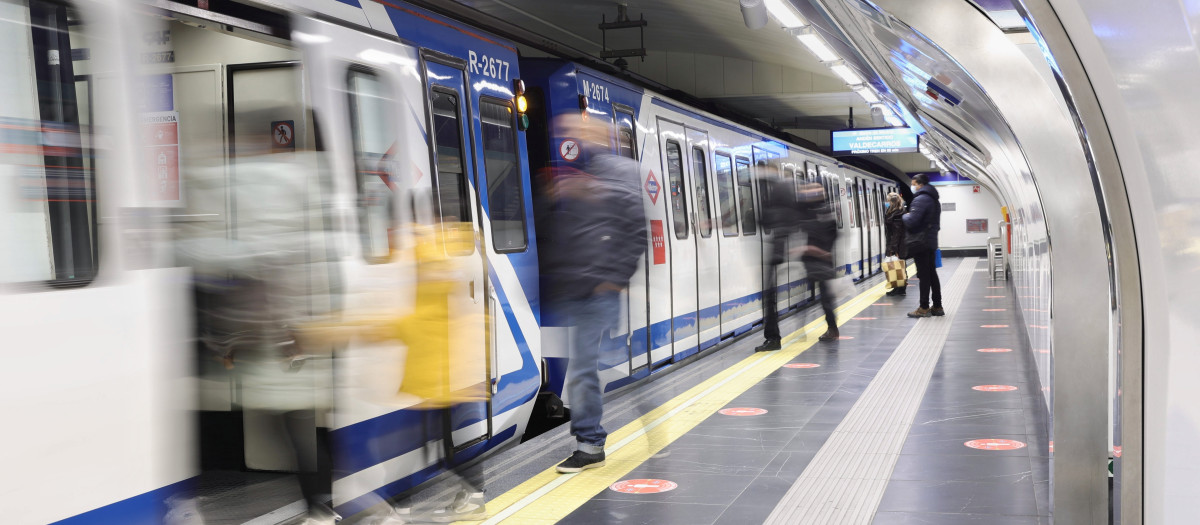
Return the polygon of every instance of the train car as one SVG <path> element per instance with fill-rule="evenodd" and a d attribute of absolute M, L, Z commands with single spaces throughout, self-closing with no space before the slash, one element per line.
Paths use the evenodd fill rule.
<path fill-rule="evenodd" d="M 558 59 L 522 59 L 522 67 L 536 118 L 527 135 L 533 172 L 583 169 L 589 155 L 579 139 L 557 124 L 556 116 L 581 113 L 611 129 L 611 153 L 637 160 L 651 243 L 623 299 L 620 327 L 606 339 L 601 377 L 605 392 L 617 390 L 748 331 L 762 323 L 763 258 L 772 233 L 759 226 L 761 189 L 754 181 L 764 177 L 780 177 L 796 185 L 811 182 L 824 186 L 839 227 L 836 265 L 842 274 L 859 280 L 879 272 L 883 248 L 882 201 L 887 192 L 896 187 L 893 181 L 839 164 L 835 160 L 761 134 L 582 65 Z M 562 396 L 569 347 L 568 326 L 554 304 L 542 302 L 542 345 L 548 377 L 547 390 Z M 812 302 L 817 293 L 798 261 L 788 261 L 777 271 L 779 310 L 795 309 Z M 555 247 L 542 246 L 546 254 Z"/>

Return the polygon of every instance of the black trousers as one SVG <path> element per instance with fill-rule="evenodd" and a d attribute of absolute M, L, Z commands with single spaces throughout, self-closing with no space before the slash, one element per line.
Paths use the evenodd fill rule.
<path fill-rule="evenodd" d="M 935 250 L 916 252 L 912 254 L 914 260 L 919 281 L 920 297 L 920 308 L 930 308 L 930 296 L 932 291 L 932 306 L 938 308 L 942 307 L 942 297 L 939 277 L 936 271 Z"/>
<path fill-rule="evenodd" d="M 831 280 L 820 280 L 818 284 L 821 305 L 823 309 L 828 330 L 835 330 L 837 326 L 837 322 L 835 310 L 835 298 L 832 291 Z"/>
<path fill-rule="evenodd" d="M 763 292 L 764 324 L 764 339 L 777 341 L 781 340 L 781 336 L 778 323 L 779 317 L 777 309 L 777 265 L 771 264 L 767 264 L 765 270 L 764 275 Z"/>

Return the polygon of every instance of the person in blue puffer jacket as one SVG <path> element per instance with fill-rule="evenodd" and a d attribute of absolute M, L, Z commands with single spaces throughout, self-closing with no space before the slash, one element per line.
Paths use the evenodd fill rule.
<path fill-rule="evenodd" d="M 935 264 L 941 209 L 938 192 L 929 182 L 928 176 L 924 174 L 917 174 L 912 179 L 913 198 L 908 212 L 902 218 L 907 230 L 907 241 L 908 255 L 914 259 L 919 280 L 920 298 L 919 308 L 907 315 L 914 318 L 946 315 L 942 306 L 941 287 Z M 932 291 L 932 308 L 929 300 Z"/>

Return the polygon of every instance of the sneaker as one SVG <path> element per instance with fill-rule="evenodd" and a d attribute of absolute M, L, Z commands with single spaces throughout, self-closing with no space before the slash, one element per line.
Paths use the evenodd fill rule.
<path fill-rule="evenodd" d="M 894 297 L 895 296 L 902 295 L 901 289 L 897 288 L 892 288 L 892 289 L 888 291 L 885 295 Z"/>
<path fill-rule="evenodd" d="M 759 346 L 755 348 L 755 352 L 770 351 L 781 350 L 781 341 L 779 340 L 768 339 L 764 343 Z"/>
<path fill-rule="evenodd" d="M 918 308 L 918 309 L 908 313 L 907 316 L 911 318 L 917 318 L 930 317 L 931 315 L 930 310 L 926 308 Z"/>
<path fill-rule="evenodd" d="M 941 307 L 934 307 L 929 310 L 930 315 L 933 316 L 944 316 L 945 312 L 943 308 Z"/>
<path fill-rule="evenodd" d="M 835 328 L 836 329 L 827 330 L 827 332 L 819 337 L 819 341 L 826 342 L 835 341 L 839 340 L 840 336 L 839 331 Z"/>
<path fill-rule="evenodd" d="M 425 520 L 437 523 L 452 523 L 458 521 L 474 521 L 487 519 L 489 516 L 486 509 L 484 493 L 480 492 L 473 492 L 459 491 L 454 501 L 450 506 L 433 511 L 424 517 Z"/>
<path fill-rule="evenodd" d="M 595 454 L 590 454 L 576 450 L 572 456 L 561 463 L 555 468 L 559 473 L 576 473 L 588 469 L 601 467 L 605 465 L 605 454 L 602 452 Z"/>

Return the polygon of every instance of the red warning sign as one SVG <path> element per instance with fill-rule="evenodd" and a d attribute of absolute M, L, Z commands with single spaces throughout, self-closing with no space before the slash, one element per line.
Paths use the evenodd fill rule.
<path fill-rule="evenodd" d="M 148 196 L 152 201 L 171 203 L 177 203 L 181 200 L 179 162 L 180 152 L 178 127 L 179 123 L 178 112 L 148 112 L 142 115 L 142 125 L 144 165 L 147 170 Z"/>
<path fill-rule="evenodd" d="M 1114 458 L 1118 458 L 1122 457 L 1122 447 L 1120 446 L 1114 446 L 1113 449 L 1113 454 Z"/>
<path fill-rule="evenodd" d="M 651 220 L 651 238 L 653 249 L 653 265 L 665 264 L 665 237 L 663 224 L 663 220 Z"/>
<path fill-rule="evenodd" d="M 973 390 L 985 392 L 1006 392 L 1018 390 L 1018 387 L 1009 385 L 980 385 L 972 387 Z"/>
<path fill-rule="evenodd" d="M 651 170 L 648 175 L 644 186 L 654 205 L 660 192 L 660 185 L 655 176 L 652 170 Z"/>
<path fill-rule="evenodd" d="M 677 483 L 668 480 L 656 479 L 632 479 L 620 481 L 609 486 L 610 490 L 623 493 L 632 494 L 648 494 L 665 492 L 673 490 L 678 487 Z"/>
<path fill-rule="evenodd" d="M 789 363 L 782 366 L 789 368 L 801 369 L 816 368 L 820 366 L 819 364 L 815 363 Z"/>
<path fill-rule="evenodd" d="M 766 409 L 746 407 L 738 407 L 734 408 L 728 408 L 717 411 L 721 414 L 729 416 L 755 416 L 764 414 L 768 412 Z"/>
<path fill-rule="evenodd" d="M 989 353 L 1004 353 L 1013 351 L 1009 348 L 982 348 L 977 350 L 978 352 Z"/>
<path fill-rule="evenodd" d="M 981 328 L 1007 328 L 1010 326 L 1008 325 L 981 325 Z"/>
<path fill-rule="evenodd" d="M 1017 450 L 1026 447 L 1025 443 L 1020 441 L 1005 439 L 981 439 L 964 442 L 964 445 L 968 447 L 981 450 L 998 451 Z"/>
<path fill-rule="evenodd" d="M 580 149 L 579 145 L 574 139 L 565 139 L 560 145 L 560 156 L 567 161 L 574 161 L 579 157 Z"/>

